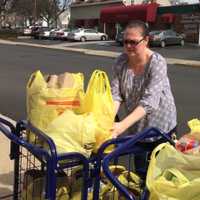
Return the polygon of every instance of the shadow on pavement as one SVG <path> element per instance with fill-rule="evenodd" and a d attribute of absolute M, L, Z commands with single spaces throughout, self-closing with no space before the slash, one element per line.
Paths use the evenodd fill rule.
<path fill-rule="evenodd" d="M 1 188 L 0 186 L 0 199 L 8 200 L 12 200 L 13 199 L 12 195 L 12 191 L 5 188 Z"/>
<path fill-rule="evenodd" d="M 13 172 L 9 172 L 11 173 L 4 174 L 0 174 L 0 199 L 4 199 L 9 200 L 7 199 L 12 199 L 11 194 L 12 196 L 13 180 Z M 6 198 L 3 198 L 4 197 Z"/>
<path fill-rule="evenodd" d="M 9 172 L 11 173 L 1 174 L 0 175 L 0 185 L 13 185 L 13 180 L 14 172 Z"/>

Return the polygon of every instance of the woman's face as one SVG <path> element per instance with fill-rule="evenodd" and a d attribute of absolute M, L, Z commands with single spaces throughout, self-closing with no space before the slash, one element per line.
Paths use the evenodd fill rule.
<path fill-rule="evenodd" d="M 128 56 L 133 56 L 138 54 L 142 54 L 147 46 L 148 42 L 148 37 L 143 37 L 141 28 L 137 27 L 139 28 L 128 28 L 125 30 L 124 39 L 124 49 Z"/>

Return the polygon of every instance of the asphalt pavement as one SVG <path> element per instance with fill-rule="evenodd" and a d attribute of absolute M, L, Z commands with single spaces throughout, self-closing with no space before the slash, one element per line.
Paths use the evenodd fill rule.
<path fill-rule="evenodd" d="M 15 41 L 0 40 L 0 44 L 21 45 L 25 46 L 29 46 L 43 48 L 53 49 L 69 51 L 77 52 L 87 54 L 89 55 L 102 56 L 114 58 L 118 56 L 123 49 L 123 48 L 118 46 L 115 42 L 116 41 L 99 41 L 77 42 L 54 41 L 44 40 L 23 39 L 19 39 Z M 195 67 L 200 67 L 200 48 L 198 45 L 189 43 L 184 46 L 185 47 L 177 46 L 168 46 L 164 48 L 158 48 L 160 47 L 152 48 L 152 49 L 159 52 L 161 54 L 167 59 L 167 63 L 170 64 L 176 64 Z M 187 53 L 190 51 L 194 52 L 191 54 Z"/>
<path fill-rule="evenodd" d="M 117 57 L 119 55 L 123 48 L 116 45 L 114 41 L 89 42 L 83 43 L 76 42 L 70 43 L 71 42 L 49 41 L 35 41 L 24 39 L 16 41 L 10 41 L 0 40 L 0 44 L 18 45 L 36 47 L 41 48 L 45 48 L 77 52 L 90 55 L 101 56 L 113 58 Z M 167 59 L 168 64 L 174 64 L 184 66 L 196 67 L 200 67 L 200 47 L 194 45 L 186 44 L 186 47 L 167 47 L 163 49 L 159 48 L 154 49 L 164 55 Z M 1 134 L 0 135 L 1 148 L 0 155 L 1 160 L 0 173 L 0 200 L 1 196 L 8 195 L 12 192 L 13 165 L 13 162 L 8 158 L 9 152 L 9 143 L 7 139 Z M 189 51 L 193 51 L 192 55 L 187 53 Z M 9 119 L 12 123 L 16 123 L 13 120 Z M 6 199 L 11 199 L 10 197 Z"/>

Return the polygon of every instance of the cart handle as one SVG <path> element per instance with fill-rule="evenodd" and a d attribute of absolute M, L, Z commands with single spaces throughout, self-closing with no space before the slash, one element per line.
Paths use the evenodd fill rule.
<path fill-rule="evenodd" d="M 49 153 L 45 150 L 35 146 L 27 142 L 27 141 L 20 137 L 16 135 L 16 130 L 14 126 L 8 121 L 4 119 L 0 118 L 0 130 L 7 138 L 11 140 L 11 142 L 15 143 L 15 144 L 23 146 L 23 147 L 37 155 L 43 156 L 47 159 L 49 159 Z"/>
<path fill-rule="evenodd" d="M 173 145 L 175 144 L 174 142 L 169 135 L 169 133 L 167 134 L 162 132 L 158 129 L 154 127 L 153 127 L 145 129 L 143 132 L 142 132 L 126 136 L 122 136 L 122 137 L 115 138 L 108 140 L 102 144 L 100 148 L 98 150 L 97 155 L 101 157 L 101 159 L 104 155 L 104 152 L 107 147 L 111 145 L 115 145 L 124 144 L 124 142 L 131 140 L 133 137 L 133 140 L 137 140 L 134 142 L 140 141 L 144 139 L 155 137 L 162 136 L 160 137 L 165 139 Z M 139 135 L 138 138 L 135 136 Z M 139 137 L 140 136 L 142 137 Z"/>
<path fill-rule="evenodd" d="M 123 151 L 132 148 L 137 142 L 142 140 L 146 138 L 150 138 L 155 136 L 159 136 L 159 135 L 163 137 L 172 144 L 174 144 L 174 143 L 168 135 L 161 132 L 156 128 L 152 127 L 152 128 L 145 129 L 144 131 L 137 133 L 131 136 L 131 139 L 130 136 L 128 141 L 126 136 L 126 140 L 124 139 L 125 142 L 118 147 L 112 152 L 106 156 L 105 157 L 103 160 L 102 164 L 103 170 L 106 176 L 119 190 L 128 200 L 135 200 L 135 199 L 118 180 L 117 178 L 113 176 L 109 169 L 109 164 L 112 159 L 123 153 Z"/>

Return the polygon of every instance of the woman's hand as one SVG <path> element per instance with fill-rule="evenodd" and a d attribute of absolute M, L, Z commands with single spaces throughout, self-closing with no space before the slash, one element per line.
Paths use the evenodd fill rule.
<path fill-rule="evenodd" d="M 118 122 L 114 123 L 114 124 L 111 130 L 112 134 L 112 137 L 115 138 L 119 136 L 121 134 L 126 130 L 126 128 L 122 122 Z"/>

